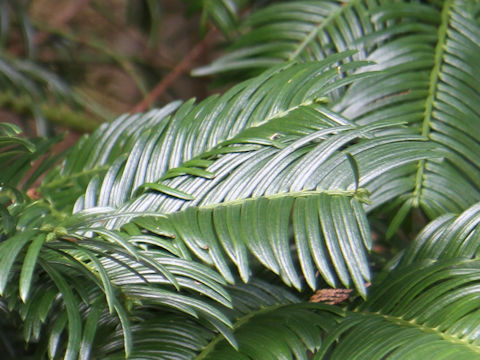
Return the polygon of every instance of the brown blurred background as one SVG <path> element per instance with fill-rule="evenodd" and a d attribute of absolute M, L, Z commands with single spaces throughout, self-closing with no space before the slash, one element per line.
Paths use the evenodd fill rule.
<path fill-rule="evenodd" d="M 7 0 L 0 12 L 3 19 L 7 13 L 7 21 L 2 21 L 2 58 L 16 70 L 16 61 L 32 64 L 53 74 L 70 87 L 65 96 L 52 95 L 50 85 L 39 82 L 40 95 L 29 89 L 11 90 L 8 80 L 0 90 L 0 121 L 14 122 L 24 130 L 27 136 L 44 135 L 69 129 L 68 143 L 75 141 L 79 133 L 92 131 L 100 122 L 113 119 L 121 113 L 143 111 L 153 106 L 161 106 L 173 100 L 193 97 L 204 98 L 209 94 L 208 79 L 189 77 L 190 70 L 213 59 L 216 46 L 222 41 L 222 34 L 209 24 L 202 35 L 200 29 L 200 11 L 196 11 L 191 1 L 173 0 L 150 1 L 146 0 Z M 77 95 L 81 97 L 80 103 L 75 99 Z"/>

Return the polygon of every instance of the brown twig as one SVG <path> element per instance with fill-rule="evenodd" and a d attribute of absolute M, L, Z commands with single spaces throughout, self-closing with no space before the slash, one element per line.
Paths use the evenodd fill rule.
<path fill-rule="evenodd" d="M 320 302 L 325 303 L 331 305 L 335 305 L 340 303 L 348 299 L 352 291 L 351 289 L 321 289 L 314 293 L 309 300 L 309 302 L 319 303 Z"/>
<path fill-rule="evenodd" d="M 327 289 L 320 289 L 317 291 L 310 297 L 309 302 L 318 303 L 325 303 L 331 305 L 336 305 L 348 300 L 353 290 L 351 289 L 338 288 L 336 289 L 329 288 Z M 368 282 L 364 284 L 367 287 L 371 286 L 371 283 Z"/>
<path fill-rule="evenodd" d="M 155 86 L 131 111 L 133 113 L 142 112 L 148 109 L 152 103 L 162 95 L 176 79 L 190 68 L 193 61 L 197 58 L 208 48 L 211 41 L 217 33 L 217 29 L 211 29 L 200 43 L 199 43 L 176 65 L 174 69 Z"/>

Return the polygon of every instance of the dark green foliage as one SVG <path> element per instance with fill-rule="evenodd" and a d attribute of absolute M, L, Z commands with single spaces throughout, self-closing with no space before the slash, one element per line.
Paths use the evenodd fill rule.
<path fill-rule="evenodd" d="M 4 174 L 0 201 L 0 311 L 9 321 L 0 320 L 0 347 L 12 358 L 23 356 L 18 344 L 21 331 L 29 346 L 24 352 L 40 358 L 95 359 L 246 359 L 472 359 L 480 357 L 479 304 L 480 142 L 479 73 L 480 33 L 477 1 L 366 1 L 358 0 L 346 2 L 328 1 L 281 2 L 252 13 L 230 53 L 213 64 L 208 71 L 253 70 L 259 74 L 235 85 L 224 94 L 200 101 L 175 102 L 144 114 L 125 115 L 80 140 L 58 167 L 50 169 L 39 188 L 41 199 L 33 200 L 16 187 L 23 175 Z M 2 164 L 27 169 L 26 163 L 45 150 L 50 141 L 19 139 L 16 127 L 1 125 Z M 333 288 L 351 293 L 345 302 L 323 293 Z M 222 8 L 230 2 L 210 2 Z M 422 222 L 427 223 L 421 232 L 415 233 Z"/>

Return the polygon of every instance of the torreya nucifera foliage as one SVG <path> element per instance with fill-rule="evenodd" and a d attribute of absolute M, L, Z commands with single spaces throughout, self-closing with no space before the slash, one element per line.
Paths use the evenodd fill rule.
<path fill-rule="evenodd" d="M 18 186 L 32 159 L 45 152 L 50 140 L 24 140 L 15 126 L 1 123 L 2 166 L 0 208 L 0 346 L 11 359 L 24 355 L 23 341 L 31 358 L 102 359 L 473 359 L 480 356 L 478 321 L 479 307 L 480 137 L 479 64 L 480 43 L 479 6 L 477 1 L 320 0 L 316 1 L 284 1 L 252 6 L 236 21 L 222 23 L 233 27 L 225 54 L 210 64 L 193 71 L 195 75 L 214 74 L 225 82 L 239 79 L 226 92 L 201 100 L 177 101 L 144 113 L 122 116 L 78 141 L 60 165 L 49 166 L 34 200 Z M 211 10 L 240 2 L 208 1 Z"/>

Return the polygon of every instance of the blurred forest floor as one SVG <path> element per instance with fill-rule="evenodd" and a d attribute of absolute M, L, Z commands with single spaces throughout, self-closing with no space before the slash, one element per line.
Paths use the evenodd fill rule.
<path fill-rule="evenodd" d="M 52 123 L 47 119 L 50 132 L 58 133 L 67 130 L 69 134 L 55 151 L 61 151 L 75 142 L 82 133 L 91 131 L 104 120 L 110 120 L 123 113 L 144 111 L 153 106 L 162 106 L 173 100 L 195 97 L 201 99 L 209 95 L 208 79 L 189 77 L 190 70 L 202 64 L 206 64 L 217 55 L 214 50 L 223 37 L 213 27 L 206 30 L 206 35 L 200 33 L 200 13 L 189 14 L 188 1 L 176 0 L 159 0 L 155 9 L 149 8 L 146 0 L 31 0 L 25 8 L 27 17 L 35 31 L 30 35 L 34 56 L 28 53 L 28 42 L 19 20 L 12 16 L 10 29 L 2 50 L 10 58 L 28 58 L 44 68 L 56 74 L 72 88 L 101 110 L 102 116 L 85 108 L 84 117 L 94 121 L 86 123 L 79 120 L 79 126 L 62 124 L 61 120 Z M 16 123 L 30 136 L 44 135 L 31 112 L 18 111 L 18 107 L 6 102 L 0 105 L 0 120 Z"/>

